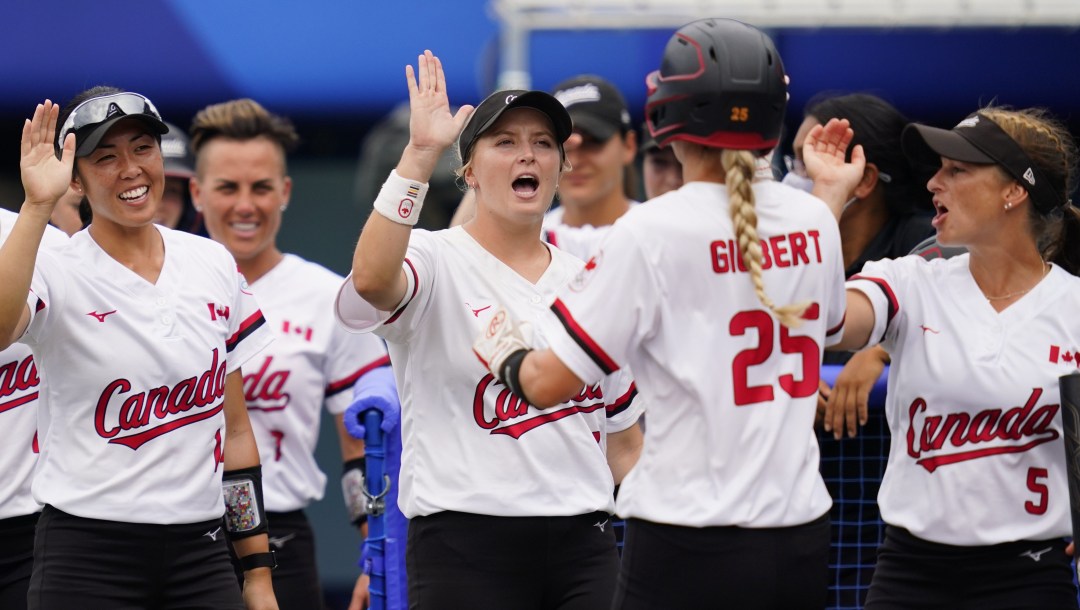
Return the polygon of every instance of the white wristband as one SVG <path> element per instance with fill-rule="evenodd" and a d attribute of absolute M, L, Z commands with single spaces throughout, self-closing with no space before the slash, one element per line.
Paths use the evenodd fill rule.
<path fill-rule="evenodd" d="M 428 184 L 403 178 L 393 169 L 389 176 L 383 185 L 374 203 L 374 209 L 383 216 L 396 223 L 414 226 L 418 221 L 424 200 L 429 188 Z"/>

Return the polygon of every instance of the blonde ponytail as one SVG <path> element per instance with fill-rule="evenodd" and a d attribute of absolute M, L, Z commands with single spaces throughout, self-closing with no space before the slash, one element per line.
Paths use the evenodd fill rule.
<path fill-rule="evenodd" d="M 763 254 L 758 233 L 754 194 L 751 187 L 755 169 L 755 160 L 753 154 L 748 151 L 724 149 L 721 154 L 721 164 L 724 169 L 730 200 L 730 211 L 736 238 L 744 265 L 748 270 L 757 296 L 762 303 L 779 318 L 781 324 L 789 328 L 796 328 L 802 323 L 802 315 L 809 306 L 808 302 L 787 305 L 778 307 L 766 293 L 762 273 Z"/>

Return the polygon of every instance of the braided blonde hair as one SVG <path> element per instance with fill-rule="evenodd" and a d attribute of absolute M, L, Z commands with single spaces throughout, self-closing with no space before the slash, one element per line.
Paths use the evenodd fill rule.
<path fill-rule="evenodd" d="M 721 164 L 724 170 L 730 201 L 729 209 L 740 253 L 744 264 L 749 271 L 758 300 L 778 317 L 781 324 L 789 328 L 797 328 L 801 323 L 803 314 L 810 304 L 806 302 L 777 306 L 768 295 L 765 290 L 762 271 L 763 256 L 761 242 L 757 230 L 757 219 L 754 194 L 751 188 L 755 166 L 753 154 L 749 151 L 724 149 L 721 154 Z"/>

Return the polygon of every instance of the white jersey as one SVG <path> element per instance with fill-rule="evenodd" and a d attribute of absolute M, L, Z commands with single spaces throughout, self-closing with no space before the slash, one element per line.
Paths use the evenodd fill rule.
<path fill-rule="evenodd" d="M 549 307 L 554 294 L 581 268 L 583 262 L 552 247 L 550 267 L 534 285 L 490 254 L 460 227 L 434 232 L 413 230 L 404 265 L 410 287 L 396 312 L 378 312 L 357 295 L 349 279 L 342 285 L 337 304 L 337 316 L 348 328 L 374 331 L 387 340 L 402 403 L 402 462 L 398 505 L 408 518 L 448 510 L 499 516 L 566 516 L 613 509 L 613 479 L 605 457 L 606 433 L 626 429 L 636 418 L 632 388 L 614 388 L 605 382 L 585 388 L 573 401 L 543 411 L 519 400 L 489 373 L 472 352 L 472 343 L 502 304 L 516 320 L 530 322 L 538 331 L 531 344 L 543 347 L 542 328 L 555 322 Z"/>
<path fill-rule="evenodd" d="M 562 250 L 579 258 L 584 261 L 589 258 L 610 229 L 611 225 L 597 226 L 590 225 L 576 226 L 567 225 L 563 221 L 564 207 L 556 207 L 545 214 L 543 222 L 543 230 L 542 235 L 544 240 Z M 630 201 L 631 209 L 640 203 L 636 201 Z"/>
<path fill-rule="evenodd" d="M 322 405 L 332 414 L 342 414 L 351 403 L 353 384 L 367 371 L 390 364 L 384 345 L 376 336 L 347 333 L 333 318 L 333 303 L 343 278 L 321 266 L 287 253 L 276 266 L 251 285 L 268 324 L 275 332 L 275 341 L 244 368 L 244 390 L 251 422 L 259 448 L 263 474 L 265 507 L 268 511 L 281 512 L 298 510 L 323 497 L 326 478 L 314 459 Z"/>
<path fill-rule="evenodd" d="M 104 252 L 86 230 L 75 234 L 63 248 L 39 253 L 28 301 L 33 316 L 21 341 L 29 345 L 43 374 L 39 403 L 40 459 L 31 489 L 36 500 L 77 516 L 134 523 L 179 524 L 217 519 L 225 512 L 221 486 L 225 418 L 222 403 L 226 376 L 268 344 L 272 335 L 231 256 L 222 246 L 204 238 L 156 226 L 164 241 L 165 260 L 156 284 L 149 283 Z"/>
<path fill-rule="evenodd" d="M 869 263 L 847 285 L 867 295 L 873 305 L 876 321 L 871 342 L 881 342 L 892 356 L 887 389 L 886 412 L 893 441 L 878 500 L 883 520 L 928 541 L 961 546 L 990 545 L 1009 541 L 1050 539 L 1070 535 L 1069 501 L 1057 377 L 1077 370 L 1080 346 L 1080 328 L 1074 313 L 1080 309 L 1080 279 L 1055 266 L 1034 289 L 999 314 L 990 306 L 969 272 L 969 254 L 951 258 L 929 261 L 917 256 Z"/>
<path fill-rule="evenodd" d="M 808 194 L 768 180 L 754 185 L 766 291 L 777 304 L 812 302 L 799 329 L 787 329 L 759 302 L 735 244 L 725 185 L 694 182 L 633 209 L 618 220 L 583 272 L 561 292 L 553 307 L 564 329 L 548 337 L 557 356 L 579 377 L 590 378 L 628 365 L 633 371 L 640 394 L 648 408 L 648 429 L 641 457 L 619 488 L 618 515 L 689 527 L 734 526 L 753 528 L 795 526 L 820 518 L 832 504 L 818 470 L 819 452 L 813 428 L 823 347 L 839 340 L 844 312 L 843 269 L 837 224 L 824 203 Z"/>
<path fill-rule="evenodd" d="M 0 427 L 4 432 L 5 441 L 0 444 L 0 492 L 0 519 L 28 515 L 39 511 L 42 507 L 33 499 L 30 489 L 31 481 L 39 450 L 37 431 L 37 410 L 40 376 L 29 347 L 16 343 L 0 352 Z M 41 248 L 61 247 L 68 239 L 65 233 L 49 225 L 42 236 Z M 17 217 L 16 213 L 0 208 L 0 246 L 5 242 Z"/>

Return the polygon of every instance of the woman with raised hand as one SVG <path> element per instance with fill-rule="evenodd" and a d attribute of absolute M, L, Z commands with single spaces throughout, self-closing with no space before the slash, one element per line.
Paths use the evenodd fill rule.
<path fill-rule="evenodd" d="M 629 365 L 648 408 L 648 435 L 639 461 L 621 485 L 616 512 L 627 519 L 627 536 L 614 608 L 821 608 L 825 604 L 830 499 L 818 470 L 818 449 L 813 429 L 822 349 L 839 339 L 844 313 L 842 260 L 837 224 L 826 204 L 809 194 L 771 180 L 754 180 L 757 159 L 769 153 L 779 140 L 787 94 L 783 65 L 772 41 L 757 28 L 728 19 L 705 19 L 681 27 L 668 42 L 659 70 L 650 75 L 646 112 L 650 132 L 660 146 L 670 146 L 683 166 L 684 186 L 628 211 L 616 222 L 587 268 L 559 294 L 551 308 L 562 324 L 548 335 L 548 350 L 519 335 L 510 315 L 485 329 L 474 350 L 518 397 L 540 407 L 558 403 L 581 385 Z M 843 152 L 852 134 L 844 122 L 830 122 L 833 146 Z M 837 192 L 848 187 L 839 177 L 816 186 Z M 862 161 L 861 149 L 855 148 L 853 160 Z"/>
<path fill-rule="evenodd" d="M 37 525 L 28 603 L 33 609 L 189 607 L 276 609 L 270 576 L 273 560 L 267 545 L 258 454 L 243 398 L 241 365 L 271 340 L 262 316 L 227 250 L 213 242 L 152 224 L 165 182 L 159 139 L 167 129 L 154 105 L 144 95 L 97 86 L 78 95 L 62 111 L 50 101 L 38 106 L 22 130 L 21 169 L 26 199 L 0 255 L 0 348 L 17 341 L 29 345 L 42 375 L 39 403 L 40 457 L 32 487 L 34 498 L 45 506 Z M 93 211 L 93 221 L 58 250 L 38 249 L 52 209 L 71 185 L 85 195 Z M 241 594 L 229 562 L 225 539 L 231 539 L 248 577 Z"/>
<path fill-rule="evenodd" d="M 583 383 L 554 409 L 543 411 L 511 395 L 470 352 L 474 336 L 496 322 L 496 305 L 503 302 L 517 317 L 533 322 L 537 342 L 555 319 L 547 305 L 584 263 L 541 241 L 541 224 L 566 166 L 563 144 L 571 134 L 571 120 L 560 102 L 543 91 L 497 91 L 477 106 L 450 113 L 444 73 L 439 59 L 427 51 L 406 71 L 411 106 L 409 143 L 381 191 L 357 244 L 351 275 L 338 294 L 337 317 L 352 330 L 372 331 L 387 340 L 402 403 L 402 463 L 398 504 L 410 520 L 406 556 L 409 604 L 418 608 L 596 609 L 610 605 L 618 563 L 609 516 L 613 508 L 613 469 L 604 454 L 637 457 L 616 447 L 639 442 L 632 388 Z M 443 151 L 456 141 L 462 165 L 458 173 L 476 198 L 476 214 L 461 226 L 434 232 L 413 229 L 429 180 Z"/>
<path fill-rule="evenodd" d="M 966 247 L 969 253 L 930 261 L 916 255 L 869 263 L 847 283 L 847 323 L 840 347 L 857 348 L 880 343 L 891 354 L 886 411 L 893 441 L 878 501 L 886 528 L 865 608 L 1078 608 L 1065 538 L 1070 532 L 1069 503 L 1058 381 L 1059 376 L 1075 371 L 1080 329 L 1075 314 L 1080 305 L 1080 213 L 1068 198 L 1075 181 L 1076 146 L 1065 128 L 1043 110 L 984 107 L 948 130 L 915 124 L 904 130 L 903 149 L 913 160 L 938 166 L 928 185 L 936 212 L 933 222 L 940 245 Z M 829 164 L 807 165 L 811 175 L 832 170 Z"/>

